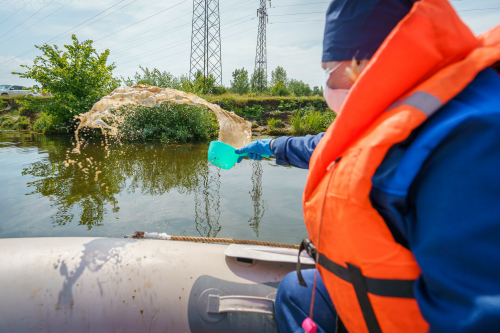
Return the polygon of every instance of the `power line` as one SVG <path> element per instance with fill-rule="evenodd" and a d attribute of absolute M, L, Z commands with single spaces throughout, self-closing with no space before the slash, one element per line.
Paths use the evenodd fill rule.
<path fill-rule="evenodd" d="M 241 6 L 240 5 L 244 3 L 252 2 L 255 0 L 244 0 L 230 5 L 229 6 L 220 12 L 221 13 L 222 13 L 233 10 L 239 8 L 243 7 Z"/>
<path fill-rule="evenodd" d="M 282 14 L 278 14 L 268 15 L 271 16 L 290 16 L 299 15 L 316 14 L 325 14 L 325 12 L 323 11 L 319 12 L 315 12 L 303 13 L 298 13 Z"/>
<path fill-rule="evenodd" d="M 164 57 L 156 59 L 154 60 L 150 60 L 152 61 L 150 62 L 155 61 L 167 58 L 168 57 L 179 54 L 185 52 L 189 51 L 191 49 L 186 49 L 177 53 L 171 54 L 166 56 L 162 56 Z M 132 67 L 128 67 L 121 70 L 125 70 L 131 68 L 138 67 L 136 66 L 130 66 Z"/>
<path fill-rule="evenodd" d="M 251 21 L 255 19 L 255 17 L 252 18 L 242 22 L 237 23 L 228 27 L 225 28 L 228 28 L 233 27 L 238 25 L 244 23 Z"/>
<path fill-rule="evenodd" d="M 500 9 L 500 7 L 495 7 L 491 8 L 481 8 L 465 9 L 457 10 L 458 12 L 469 11 L 487 10 L 498 9 Z"/>
<path fill-rule="evenodd" d="M 1 36 L 0 37 L 1 38 L 6 35 L 19 26 L 28 20 L 39 12 L 45 8 L 53 2 L 56 0 L 53 0 L 30 16 L 25 20 L 10 30 L 5 33 Z"/>
<path fill-rule="evenodd" d="M 146 55 L 138 57 L 130 57 L 125 59 L 120 62 L 122 64 L 126 63 L 139 59 L 150 56 L 157 53 L 163 52 L 166 49 L 164 48 L 169 48 L 171 49 L 178 46 L 189 43 L 189 39 L 188 41 L 183 41 L 182 43 L 178 43 L 180 42 L 179 40 L 177 41 L 163 46 L 155 52 L 146 54 Z M 178 44 L 176 45 L 173 44 Z"/>
<path fill-rule="evenodd" d="M 163 26 L 169 24 L 174 21 L 180 18 L 188 15 L 192 13 L 190 12 L 183 15 L 179 16 L 174 19 L 162 24 L 148 30 L 148 31 L 140 33 L 123 41 L 116 43 L 106 48 L 108 48 L 109 49 L 117 45 L 124 45 L 124 42 L 131 41 L 137 38 L 138 37 L 150 32 L 153 30 Z M 154 36 L 158 36 L 158 34 L 154 34 L 146 37 L 145 38 L 153 37 Z M 189 23 L 185 24 L 187 25 L 191 24 Z M 160 33 L 163 34 L 163 33 L 164 32 Z M 183 26 L 185 25 L 180 25 Z"/>
<path fill-rule="evenodd" d="M 137 1 L 138 0 L 134 0 L 129 3 L 104 16 L 82 27 L 81 28 L 70 33 L 70 35 L 72 35 L 81 30 L 91 25 L 92 25 L 101 20 L 128 6 Z M 64 33 L 50 40 L 49 41 L 49 42 L 60 36 L 64 34 L 68 31 L 73 29 L 77 27 L 73 27 L 73 28 L 68 30 Z M 112 8 L 113 7 L 124 1 L 125 0 L 123 0 L 121 1 L 105 10 L 105 11 Z M 55 41 L 59 40 L 67 36 L 63 36 L 63 37 L 56 39 Z M 102 12 L 97 15 L 93 17 L 93 18 L 99 15 L 104 12 Z M 90 20 L 90 19 L 86 21 L 84 22 L 86 22 Z"/>
<path fill-rule="evenodd" d="M 188 23 L 173 28 L 173 29 L 148 36 L 144 39 L 140 40 L 138 44 L 133 44 L 137 42 L 137 41 L 130 43 L 126 43 L 126 45 L 131 45 L 123 48 L 120 47 L 118 50 L 113 50 L 113 55 L 117 53 L 124 52 L 122 51 L 127 50 L 131 47 L 135 47 L 159 38 L 164 37 L 165 33 L 172 33 L 180 28 L 192 24 Z M 241 20 L 253 15 L 245 16 L 224 24 L 220 26 L 223 27 L 227 25 Z M 170 23 L 176 20 L 181 17 L 185 16 L 192 13 L 188 13 L 178 17 L 168 22 L 151 29 L 155 29 L 159 27 Z M 112 45 L 106 49 L 111 49 L 115 45 L 125 45 L 121 42 Z M 137 35 L 127 40 L 131 40 L 141 35 L 142 35 L 148 32 L 144 32 Z M 156 47 L 153 51 L 157 51 L 160 49 Z M 240 23 L 233 25 L 234 27 Z M 249 21 L 249 20 L 242 22 L 243 23 Z M 149 38 L 153 36 L 155 38 Z M 171 45 L 173 44 L 169 44 L 165 46 Z M 159 47 L 163 48 L 166 46 Z M 144 51 L 147 52 L 149 51 Z"/>
<path fill-rule="evenodd" d="M 89 21 L 103 13 L 121 3 L 126 0 L 122 0 L 117 3 L 112 6 L 111 6 L 83 22 L 67 30 L 61 34 L 45 42 L 44 44 L 48 43 L 53 40 L 65 34 L 69 31 Z M 27 51 L 15 56 L 12 58 L 5 61 L 1 63 L 0 64 L 1 65 L 8 62 L 12 61 L 14 59 L 32 52 L 32 51 L 36 50 L 36 47 Z"/>
<path fill-rule="evenodd" d="M 69 0 L 68 2 L 49 14 L 43 18 L 25 29 L 18 33 L 5 40 L 1 42 L 0 43 L 1 44 L 2 44 L 13 38 L 29 29 L 47 18 L 48 17 L 52 15 L 73 1 L 74 0 Z"/>
<path fill-rule="evenodd" d="M 69 29 L 55 37 L 45 42 L 44 44 L 46 44 L 55 39 L 63 35 L 69 31 L 76 28 L 89 21 L 107 11 L 125 1 L 126 0 L 122 0 L 111 6 L 109 7 L 97 14 L 77 25 Z M 0 63 L 0 65 L 4 64 L 17 58 L 32 52 L 37 49 L 35 47 L 14 57 L 5 61 Z M 122 6 L 120 9 L 123 8 Z"/>
<path fill-rule="evenodd" d="M 320 2 L 310 3 L 300 4 L 288 5 L 276 6 L 270 8 L 273 8 L 283 7 L 298 6 L 308 5 L 319 4 L 330 3 L 330 1 L 326 1 L 324 2 Z"/>
<path fill-rule="evenodd" d="M 172 54 L 165 56 L 152 60 L 148 61 L 150 62 L 153 62 L 159 60 L 161 60 L 167 57 L 181 53 L 187 51 L 189 51 L 189 49 L 185 49 L 187 50 L 184 50 L 174 54 Z M 254 27 L 251 28 L 237 33 L 221 38 L 223 39 L 226 39 L 240 34 L 254 29 Z M 120 70 L 124 70 L 135 67 L 137 66 L 132 66 L 130 67 L 128 67 Z M 182 44 L 177 45 L 178 46 Z"/>
<path fill-rule="evenodd" d="M 130 28 L 130 27 L 142 22 L 145 20 L 160 14 L 172 8 L 177 6 L 182 3 L 186 2 L 188 0 L 184 0 L 172 6 L 157 13 L 147 17 L 139 21 L 128 26 L 118 30 L 114 32 L 96 40 L 94 41 L 96 42 L 103 39 L 115 34 L 126 29 Z"/>
<path fill-rule="evenodd" d="M 188 51 L 189 51 L 189 49 L 185 49 L 185 50 L 178 52 L 179 53 L 170 54 L 166 56 L 152 60 L 148 61 L 151 62 L 164 59 L 174 55 Z M 244 30 L 223 38 L 221 39 L 224 39 L 238 35 L 251 30 L 256 29 L 254 28 L 249 28 L 251 29 Z M 123 68 L 120 70 L 125 70 L 127 69 L 137 67 L 135 66 L 129 66 L 131 67 Z M 138 66 L 140 66 L 139 64 Z"/>
<path fill-rule="evenodd" d="M 166 31 L 162 31 L 158 33 L 151 35 L 148 36 L 141 39 L 126 43 L 118 43 L 113 45 L 117 45 L 120 44 L 120 48 L 119 46 L 116 50 L 113 50 L 114 54 L 119 53 L 129 49 L 131 47 L 136 47 L 143 44 L 150 42 L 159 38 L 164 38 L 167 33 L 169 34 L 174 32 L 184 27 L 186 27 L 190 25 L 190 23 L 186 23 L 173 28 Z M 107 47 L 107 49 L 111 49 L 111 47 Z"/>
<path fill-rule="evenodd" d="M 143 58 L 149 56 L 149 55 L 161 52 L 166 48 L 171 46 L 171 45 L 175 44 L 180 41 L 176 41 L 178 42 L 170 43 L 169 44 L 159 47 L 155 47 L 155 49 L 151 51 L 157 51 L 155 52 L 151 53 L 148 51 L 144 51 L 149 54 L 140 57 L 139 58 Z M 221 26 L 222 27 L 223 27 L 229 24 L 240 20 L 248 17 L 249 16 L 245 16 L 233 21 L 227 23 Z M 220 29 L 223 30 L 227 28 L 230 28 L 241 23 L 245 23 L 246 22 L 250 20 L 247 20 L 247 21 L 241 22 L 237 24 L 224 28 Z M 177 27 L 173 30 L 169 30 L 169 33 L 173 32 L 176 29 L 186 25 L 182 25 Z M 139 59 L 134 57 L 124 59 L 128 61 L 124 62 L 131 62 L 127 59 L 133 59 L 131 60 Z M 175 47 L 183 44 L 188 42 L 186 42 L 173 46 Z M 164 33 L 162 32 L 160 37 L 163 37 Z M 114 51 L 112 52 L 115 54 L 118 52 Z M 122 51 L 117 51 L 120 52 Z"/>
<path fill-rule="evenodd" d="M 326 20 L 322 19 L 324 20 L 314 20 L 298 21 L 292 21 L 276 22 L 271 22 L 268 24 L 272 24 L 287 23 L 292 23 L 309 22 L 323 22 Z"/>
<path fill-rule="evenodd" d="M 4 23 L 12 17 L 21 10 L 28 5 L 28 4 L 32 2 L 32 0 L 31 0 L 29 1 L 28 1 L 25 5 L 21 7 L 15 12 L 3 21 L 0 24 L 0 25 Z"/>

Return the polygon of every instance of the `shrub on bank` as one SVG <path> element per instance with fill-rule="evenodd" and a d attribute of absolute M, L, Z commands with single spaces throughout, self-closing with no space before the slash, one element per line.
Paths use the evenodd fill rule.
<path fill-rule="evenodd" d="M 42 113 L 39 119 L 34 123 L 33 128 L 34 131 L 40 132 L 44 134 L 57 132 L 56 127 L 57 129 L 58 123 L 54 121 L 54 117 L 51 115 L 46 113 Z"/>
<path fill-rule="evenodd" d="M 293 115 L 289 118 L 292 126 L 292 134 L 296 135 L 315 134 L 325 131 L 336 118 L 336 114 L 332 111 L 328 109 L 324 111 L 319 111 L 311 107 L 306 107 L 306 108 L 295 110 Z"/>
<path fill-rule="evenodd" d="M 133 105 L 120 107 L 120 113 L 123 117 L 123 121 L 119 126 L 120 135 L 124 138 L 130 140 L 160 140 L 164 142 L 173 142 L 204 141 L 218 137 L 218 125 L 215 113 L 204 107 L 191 106 L 184 104 L 177 104 L 168 102 L 164 102 L 158 107 L 146 107 Z"/>
<path fill-rule="evenodd" d="M 30 129 L 31 125 L 30 119 L 24 116 L 17 117 L 5 116 L 5 115 L 0 117 L 0 129 L 5 130 L 26 130 Z"/>

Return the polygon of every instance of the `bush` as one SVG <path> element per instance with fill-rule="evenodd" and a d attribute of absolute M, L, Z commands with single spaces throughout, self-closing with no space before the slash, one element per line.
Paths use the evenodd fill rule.
<path fill-rule="evenodd" d="M 106 65 L 109 54 L 109 49 L 99 55 L 92 46 L 93 41 L 89 40 L 80 43 L 74 34 L 72 37 L 73 45 L 66 45 L 66 51 L 61 51 L 56 45 L 52 46 L 47 44 L 35 47 L 42 51 L 44 55 L 35 57 L 33 66 L 20 65 L 28 70 L 24 73 L 12 73 L 18 75 L 22 78 L 28 78 L 33 79 L 48 89 L 44 90 L 35 85 L 33 89 L 40 91 L 50 91 L 55 97 L 46 99 L 42 102 L 37 98 L 23 98 L 23 107 L 33 110 L 42 111 L 57 119 L 57 123 L 69 123 L 75 114 L 86 112 L 103 96 L 107 95 L 119 85 L 119 80 L 112 77 L 112 70 L 116 68 L 114 64 Z"/>
<path fill-rule="evenodd" d="M 46 113 L 42 113 L 39 119 L 37 119 L 33 126 L 33 130 L 44 134 L 51 133 L 58 131 L 63 124 L 60 123 L 56 121 L 55 117 L 51 115 Z"/>
<path fill-rule="evenodd" d="M 297 96 L 310 96 L 312 95 L 312 91 L 308 84 L 306 84 L 302 81 L 291 79 L 288 84 L 288 88 L 290 92 Z"/>
<path fill-rule="evenodd" d="M 276 119 L 270 118 L 267 120 L 268 126 L 269 131 L 273 131 L 277 129 L 277 128 L 281 128 L 283 125 L 282 120 L 280 119 Z"/>
<path fill-rule="evenodd" d="M 188 77 L 184 75 L 177 77 L 170 73 L 165 71 L 161 72 L 161 71 L 155 68 L 152 70 L 150 70 L 146 67 L 138 66 L 142 71 L 142 75 L 136 72 L 133 79 L 121 77 L 122 82 L 127 86 L 137 85 L 141 84 L 153 86 L 157 86 L 163 88 L 170 88 L 180 90 L 185 92 L 189 92 L 197 94 L 201 93 L 201 90 L 194 86 Z"/>
<path fill-rule="evenodd" d="M 4 130 L 26 130 L 30 129 L 31 125 L 29 118 L 22 116 L 20 117 L 2 116 L 0 118 L 0 128 Z"/>
<path fill-rule="evenodd" d="M 213 95 L 222 95 L 227 93 L 228 91 L 229 90 L 225 87 L 221 86 L 213 86 L 210 93 Z"/>
<path fill-rule="evenodd" d="M 278 80 L 271 89 L 271 94 L 274 96 L 285 96 L 290 95 L 290 92 L 287 87 L 284 81 L 282 80 Z"/>
<path fill-rule="evenodd" d="M 12 129 L 14 127 L 15 121 L 10 117 L 9 117 L 2 119 L 2 121 L 0 127 L 2 129 Z"/>
<path fill-rule="evenodd" d="M 263 113 L 264 113 L 264 109 L 261 105 L 255 104 L 250 107 L 246 106 L 243 110 L 241 114 L 245 119 L 256 119 L 260 118 Z"/>
<path fill-rule="evenodd" d="M 26 116 L 22 116 L 18 118 L 13 128 L 15 130 L 26 130 L 30 129 L 31 124 L 29 118 L 25 117 Z"/>
<path fill-rule="evenodd" d="M 252 92 L 255 94 L 255 93 L 262 94 L 267 92 L 268 91 L 267 86 L 267 76 L 264 70 L 261 69 L 257 69 L 252 75 L 250 80 L 250 84 Z"/>
<path fill-rule="evenodd" d="M 315 96 L 323 96 L 323 87 L 319 88 L 316 86 L 313 87 L 312 95 Z"/>
<path fill-rule="evenodd" d="M 308 107 L 294 111 L 294 113 L 291 117 L 290 121 L 292 126 L 292 133 L 295 135 L 316 134 L 325 131 L 336 118 L 336 114 L 332 111 L 328 109 L 324 111 L 319 111 L 310 106 Z"/>
<path fill-rule="evenodd" d="M 204 141 L 218 136 L 218 124 L 215 114 L 207 108 L 191 106 L 184 104 L 177 104 L 168 102 L 164 102 L 158 107 L 151 108 L 133 105 L 120 107 L 120 112 L 124 117 L 124 121 L 119 125 L 120 135 L 129 140 L 141 140 L 156 139 L 165 142 L 172 142 Z"/>

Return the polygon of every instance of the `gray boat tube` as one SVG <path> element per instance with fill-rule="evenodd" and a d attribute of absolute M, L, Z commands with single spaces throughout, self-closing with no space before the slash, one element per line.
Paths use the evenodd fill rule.
<path fill-rule="evenodd" d="M 258 246 L 205 244 L 171 241 L 104 238 L 28 238 L 0 239 L 0 251 L 2 258 L 0 281 L 2 288 L 0 307 L 0 332 L 27 332 L 33 330 L 55 332 L 278 332 L 274 316 L 274 299 L 278 285 L 284 276 L 295 269 L 297 251 Z M 312 264 L 311 259 L 303 258 L 307 263 Z"/>

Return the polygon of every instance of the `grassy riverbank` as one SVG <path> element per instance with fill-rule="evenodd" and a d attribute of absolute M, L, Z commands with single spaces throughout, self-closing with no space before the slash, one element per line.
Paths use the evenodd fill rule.
<path fill-rule="evenodd" d="M 199 96 L 206 100 L 236 114 L 251 122 L 254 135 L 295 135 L 316 134 L 325 130 L 335 120 L 335 114 L 329 110 L 324 99 L 318 96 L 307 97 L 285 96 L 280 97 L 272 96 L 250 96 L 226 93 L 222 95 L 205 95 Z M 173 113 L 166 112 L 159 107 L 148 111 L 147 108 L 138 108 L 142 111 L 138 113 L 137 119 L 130 118 L 127 123 L 127 131 L 136 134 L 127 136 L 133 140 L 157 140 L 181 142 L 210 139 L 217 135 L 215 117 L 210 113 L 206 114 L 197 108 L 183 108 Z M 7 98 L 0 97 L 0 130 L 33 130 L 39 132 L 61 134 L 71 133 L 75 127 L 67 124 L 58 124 L 56 120 L 34 108 L 30 109 L 23 108 L 23 96 Z M 44 103 L 44 98 L 38 98 L 38 103 Z M 195 113 L 201 115 L 195 117 Z"/>

